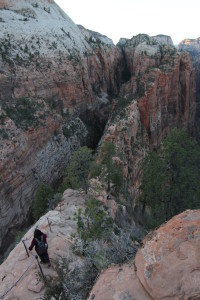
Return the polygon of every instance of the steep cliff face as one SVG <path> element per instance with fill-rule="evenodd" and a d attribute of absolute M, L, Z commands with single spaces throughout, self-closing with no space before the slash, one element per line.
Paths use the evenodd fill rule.
<path fill-rule="evenodd" d="M 118 89 L 115 75 L 117 63 L 121 54 L 114 46 L 111 40 L 105 38 L 99 41 L 85 36 L 66 14 L 52 1 L 31 1 L 27 0 L 9 1 L 1 1 L 0 14 L 1 29 L 0 38 L 0 126 L 0 200 L 1 204 L 0 215 L 0 248 L 4 236 L 18 226 L 27 219 L 36 189 L 41 182 L 51 183 L 59 178 L 68 161 L 72 151 L 84 143 L 94 147 L 102 133 L 109 111 L 109 93 L 117 93 Z"/>
<path fill-rule="evenodd" d="M 197 106 L 197 116 L 199 119 L 200 113 L 200 38 L 196 38 L 198 39 L 186 39 L 181 42 L 178 46 L 179 51 L 180 50 L 187 51 L 191 56 L 195 70 L 196 74 L 196 88 Z"/>
<path fill-rule="evenodd" d="M 106 128 L 104 139 L 113 141 L 117 146 L 123 157 L 123 163 L 124 181 L 131 193 L 134 200 L 138 191 L 137 189 L 140 182 L 140 162 L 148 148 L 152 149 L 159 146 L 164 137 L 168 134 L 173 127 L 184 127 L 191 131 L 193 129 L 195 114 L 195 85 L 194 72 L 189 54 L 177 52 L 173 46 L 163 45 L 154 39 L 146 35 L 139 35 L 129 40 L 121 40 L 118 46 L 121 48 L 126 61 L 127 71 L 129 75 L 129 80 L 122 85 L 120 91 L 121 99 L 116 99 L 113 117 L 110 119 Z"/>
<path fill-rule="evenodd" d="M 113 266 L 101 274 L 97 282 L 91 292 L 89 299 L 93 299 L 98 300 L 103 299 L 107 300 L 116 299 L 134 299 L 139 300 L 160 299 L 199 299 L 200 290 L 199 285 L 200 281 L 199 276 L 199 251 L 200 241 L 199 237 L 200 229 L 200 210 L 196 211 L 187 211 L 175 217 L 145 238 L 143 242 L 143 246 L 137 252 L 134 262 L 121 266 Z"/>
<path fill-rule="evenodd" d="M 115 111 L 107 127 L 105 138 L 114 140 L 123 155 L 124 177 L 134 198 L 139 180 L 138 163 L 147 147 L 157 146 L 173 126 L 185 126 L 192 129 L 195 107 L 193 73 L 189 57 L 185 54 L 176 53 L 169 37 L 159 36 L 152 38 L 145 35 L 140 35 L 130 40 L 122 39 L 117 48 L 110 39 L 97 33 L 75 25 L 72 21 L 53 1 L 24 0 L 16 1 L 8 0 L 0 2 L 0 20 L 1 24 L 0 41 L 0 193 L 0 249 L 2 244 L 2 239 L 25 221 L 31 209 L 35 191 L 41 182 L 50 183 L 55 182 L 61 175 L 73 151 L 86 142 L 91 147 L 95 147 L 100 139 L 111 110 Z"/>

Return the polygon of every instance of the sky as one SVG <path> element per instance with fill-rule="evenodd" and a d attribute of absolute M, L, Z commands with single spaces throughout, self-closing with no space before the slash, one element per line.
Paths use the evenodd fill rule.
<path fill-rule="evenodd" d="M 177 44 L 186 38 L 195 38 L 200 37 L 200 20 L 199 16 L 200 8 L 200 0 L 119 0 L 54 0 L 76 24 L 81 24 L 86 28 L 108 36 L 116 44 L 121 37 L 129 38 L 140 33 L 145 33 L 151 36 L 159 34 L 169 35 L 172 37 L 174 44 Z"/>

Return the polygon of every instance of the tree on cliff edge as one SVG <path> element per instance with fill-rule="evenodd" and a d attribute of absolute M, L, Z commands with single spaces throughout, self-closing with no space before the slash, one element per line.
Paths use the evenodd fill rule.
<path fill-rule="evenodd" d="M 33 213 L 35 220 L 38 220 L 40 216 L 41 216 L 44 214 L 48 207 L 48 201 L 53 197 L 54 193 L 52 189 L 48 186 L 42 183 L 39 187 L 35 195 L 34 203 L 33 208 Z"/>
<path fill-rule="evenodd" d="M 88 178 L 92 161 L 93 161 L 92 150 L 85 146 L 80 148 L 72 154 L 69 164 L 67 166 L 64 177 L 62 186 L 64 190 L 69 187 L 74 188 L 72 189 L 82 188 L 87 194 L 89 185 L 89 180 Z"/>
<path fill-rule="evenodd" d="M 144 160 L 143 165 L 143 173 L 141 185 L 141 195 L 140 199 L 142 202 L 144 210 L 148 206 L 150 209 L 150 214 L 148 222 L 148 226 L 151 228 L 155 227 L 168 220 L 175 215 L 187 209 L 194 209 L 200 207 L 199 198 L 200 200 L 200 148 L 196 141 L 188 136 L 185 130 L 179 130 L 175 128 L 165 140 L 161 148 L 148 154 Z"/>
<path fill-rule="evenodd" d="M 101 147 L 99 155 L 100 163 L 95 163 L 93 166 L 91 174 L 93 177 L 100 176 L 101 179 L 106 182 L 107 186 L 107 190 L 110 191 L 111 187 L 111 183 L 112 183 L 116 191 L 120 190 L 122 186 L 123 180 L 122 171 L 120 166 L 116 164 L 116 162 L 112 159 L 117 155 L 116 153 L 116 149 L 115 145 L 111 142 L 109 141 L 105 141 Z"/>

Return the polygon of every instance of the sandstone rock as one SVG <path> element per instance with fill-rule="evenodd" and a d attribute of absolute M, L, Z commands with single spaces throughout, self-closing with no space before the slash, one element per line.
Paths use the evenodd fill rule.
<path fill-rule="evenodd" d="M 199 275 L 200 269 L 200 256 L 199 252 L 200 242 L 200 210 L 192 211 L 189 210 L 173 218 L 166 224 L 161 227 L 143 241 L 144 245 L 138 252 L 135 261 L 137 269 L 137 276 L 147 292 L 155 299 L 196 299 L 195 297 L 200 296 L 200 279 Z"/>
<path fill-rule="evenodd" d="M 88 300 L 103 300 L 101 299 L 108 300 L 127 300 L 131 299 L 140 300 L 147 300 L 152 299 L 145 291 L 142 286 L 142 285 L 138 279 L 134 269 L 134 265 L 127 264 L 120 267 L 116 266 L 111 267 L 107 270 L 101 274 L 96 283 L 89 296 Z"/>
<path fill-rule="evenodd" d="M 93 288 L 88 299 L 93 299 L 97 300 L 103 299 L 107 300 L 129 299 L 141 300 L 150 299 L 182 299 L 186 300 L 193 299 L 199 299 L 200 295 L 200 256 L 199 252 L 200 242 L 200 210 L 193 211 L 189 210 L 176 216 L 157 230 L 147 236 L 143 242 L 143 247 L 139 249 L 136 255 L 135 263 L 126 264 L 121 267 L 117 266 L 110 268 L 101 274 L 97 282 Z"/>
<path fill-rule="evenodd" d="M 36 293 L 40 293 L 43 287 L 44 287 L 44 283 L 43 283 L 39 281 L 37 280 L 39 279 L 34 279 L 36 280 L 32 280 L 28 286 L 28 290 L 32 291 Z"/>
<path fill-rule="evenodd" d="M 0 250 L 2 244 L 2 240 L 5 236 L 9 238 L 15 234 L 14 230 L 19 229 L 28 218 L 36 190 L 41 182 L 49 184 L 58 180 L 67 164 L 72 152 L 87 142 L 90 147 L 97 143 L 109 115 L 109 106 L 108 93 L 117 93 L 117 88 L 115 75 L 117 63 L 122 53 L 115 47 L 108 38 L 101 36 L 101 45 L 91 45 L 86 41 L 84 36 L 79 29 L 73 22 L 57 5 L 54 1 L 44 0 L 40 1 L 22 0 L 16 1 L 8 0 L 0 2 L 0 17 L 3 21 L 1 25 L 0 40 L 1 45 L 0 52 L 0 162 Z M 7 249 L 8 242 L 5 237 L 3 245 Z M 98 133 L 94 132 L 94 128 L 98 128 Z"/>
<path fill-rule="evenodd" d="M 72 258 L 74 265 L 83 263 L 79 257 L 75 257 L 71 250 L 72 241 L 71 234 L 75 233 L 77 228 L 77 222 L 73 217 L 76 212 L 77 214 L 80 207 L 84 211 L 84 196 L 76 191 L 70 190 L 66 190 L 63 196 L 63 201 L 61 204 L 62 209 L 60 214 L 59 205 L 56 210 L 48 212 L 46 215 L 42 216 L 39 220 L 25 235 L 21 240 L 24 240 L 28 248 L 33 237 L 33 233 L 36 227 L 47 233 L 48 249 L 50 259 L 52 263 L 52 267 L 48 269 L 46 265 L 41 265 L 45 276 L 55 277 L 56 275 L 54 268 L 54 263 L 56 259 L 60 259 L 67 256 Z M 38 274 L 40 273 L 37 262 L 34 256 L 27 257 L 24 247 L 21 241 L 12 251 L 8 257 L 0 267 L 0 279 L 1 283 L 0 288 L 0 298 L 7 291 L 8 291 L 24 272 L 28 269 L 17 285 L 6 295 L 4 299 L 39 299 L 40 296 L 44 294 L 44 285 L 41 278 L 38 282 Z M 48 224 L 48 223 L 48 219 L 51 225 L 51 231 Z M 33 249 L 32 254 L 35 254 Z"/>
<path fill-rule="evenodd" d="M 186 128 L 191 132 L 194 130 L 194 125 L 196 109 L 195 80 L 195 74 L 189 54 L 178 52 L 170 43 L 162 45 L 153 38 L 146 35 L 139 35 L 129 40 L 124 41 L 117 46 L 122 47 L 127 63 L 127 69 L 131 77 L 128 81 L 123 83 L 120 90 L 121 100 L 116 100 L 116 106 L 113 105 L 113 118 L 110 119 L 106 127 L 102 140 L 109 140 L 115 143 L 118 150 L 123 156 L 123 167 L 124 181 L 127 182 L 127 187 L 131 193 L 134 205 L 137 197 L 141 174 L 140 166 L 141 160 L 145 155 L 148 149 L 157 148 L 173 127 Z"/>
<path fill-rule="evenodd" d="M 199 119 L 200 111 L 199 105 L 200 99 L 200 58 L 199 60 L 200 54 L 200 38 L 196 38 L 198 39 L 186 39 L 181 42 L 178 46 L 178 49 L 183 51 L 187 51 L 191 56 L 196 73 L 196 90 L 197 108 L 197 116 Z"/>
<path fill-rule="evenodd" d="M 188 56 L 176 52 L 169 42 L 165 45 L 146 35 L 139 35 L 115 47 L 109 38 L 83 28 L 79 29 L 65 13 L 52 1 L 25 0 L 15 1 L 1 1 L 0 17 L 5 21 L 1 23 L 0 40 L 1 44 L 0 55 L 0 202 L 0 249 L 4 236 L 9 237 L 28 220 L 35 192 L 41 182 L 49 184 L 56 182 L 60 177 L 70 158 L 72 152 L 83 144 L 96 147 L 111 111 L 111 97 L 124 97 L 129 103 L 125 111 L 128 118 L 109 123 L 112 136 L 108 134 L 105 138 L 115 141 L 124 158 L 124 174 L 133 198 L 137 195 L 137 189 L 140 179 L 138 164 L 147 148 L 159 145 L 163 137 L 175 126 L 192 128 L 195 111 L 194 97 L 195 87 L 192 67 Z M 7 247 L 6 238 L 2 246 Z"/>

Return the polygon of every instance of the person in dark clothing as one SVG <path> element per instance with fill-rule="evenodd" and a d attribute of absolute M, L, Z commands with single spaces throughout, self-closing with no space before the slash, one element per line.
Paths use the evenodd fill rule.
<path fill-rule="evenodd" d="M 48 263 L 48 267 L 50 267 L 51 266 L 48 253 L 47 251 L 48 249 L 47 239 L 47 235 L 42 232 L 38 229 L 37 228 L 34 232 L 34 237 L 29 248 L 29 251 L 32 251 L 33 247 L 35 247 L 35 251 L 36 251 L 41 260 L 41 263 Z"/>

